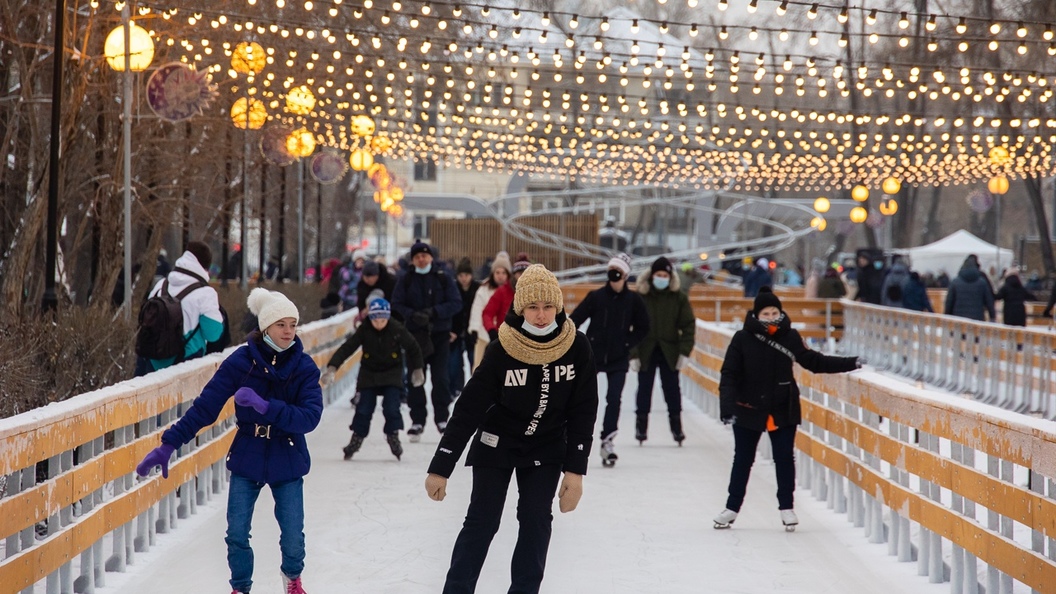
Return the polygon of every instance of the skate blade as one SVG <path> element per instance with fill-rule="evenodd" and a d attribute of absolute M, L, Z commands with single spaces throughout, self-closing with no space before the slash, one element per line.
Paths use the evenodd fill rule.
<path fill-rule="evenodd" d="M 794 532 L 796 529 L 797 524 L 788 524 L 786 525 L 785 526 L 785 531 L 788 532 Z"/>
<path fill-rule="evenodd" d="M 421 439 L 421 435 L 410 435 L 409 434 L 408 439 L 411 443 L 419 443 Z"/>
<path fill-rule="evenodd" d="M 733 523 L 733 522 L 728 523 L 724 524 L 716 522 L 715 522 L 713 527 L 718 530 L 727 529 L 731 528 Z"/>

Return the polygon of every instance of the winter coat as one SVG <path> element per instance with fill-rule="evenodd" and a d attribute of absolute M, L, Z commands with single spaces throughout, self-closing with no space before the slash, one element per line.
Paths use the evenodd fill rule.
<path fill-rule="evenodd" d="M 483 326 L 487 334 L 498 329 L 512 306 L 514 299 L 515 290 L 512 283 L 508 282 L 497 289 L 487 302 L 482 313 Z"/>
<path fill-rule="evenodd" d="M 835 270 L 830 269 L 819 282 L 817 294 L 818 298 L 833 299 L 838 299 L 844 297 L 847 293 L 846 285 Z"/>
<path fill-rule="evenodd" d="M 944 314 L 980 321 L 985 321 L 984 313 L 988 313 L 991 320 L 996 320 L 994 298 L 988 283 L 981 275 L 978 268 L 971 266 L 966 266 L 961 269 L 956 277 L 951 282 L 946 296 Z"/>
<path fill-rule="evenodd" d="M 580 304 L 578 304 L 570 317 L 578 328 L 589 318 L 591 322 L 586 334 L 594 354 L 596 367 L 599 372 L 627 372 L 629 364 L 629 351 L 645 338 L 650 329 L 649 316 L 642 297 L 627 284 L 619 293 L 613 290 L 609 282 L 604 286 L 588 293 Z"/>
<path fill-rule="evenodd" d="M 744 277 L 743 281 L 744 285 L 744 297 L 753 298 L 757 296 L 760 289 L 764 286 L 772 286 L 772 279 L 768 271 L 759 266 L 753 266 Z"/>
<path fill-rule="evenodd" d="M 355 304 L 357 297 L 356 289 L 362 277 L 362 265 L 356 268 L 354 261 L 340 268 L 339 272 L 340 280 L 340 288 L 338 292 L 346 309 L 351 309 Z"/>
<path fill-rule="evenodd" d="M 462 306 L 461 298 L 455 283 L 451 275 L 434 265 L 428 274 L 409 272 L 395 284 L 392 301 L 392 310 L 399 313 L 411 334 L 417 334 L 427 329 L 432 333 L 448 333 L 451 329 L 451 321 L 454 315 L 460 311 Z M 425 326 L 420 325 L 411 318 L 412 314 L 417 311 L 427 311 L 430 317 L 429 324 Z"/>
<path fill-rule="evenodd" d="M 227 468 L 233 473 L 253 481 L 274 484 L 301 478 L 310 471 L 310 458 L 304 434 L 313 431 L 320 421 L 323 405 L 319 370 L 311 356 L 304 352 L 301 340 L 298 336 L 288 350 L 278 354 L 264 343 L 258 331 L 249 336 L 248 342 L 236 350 L 225 360 L 182 418 L 163 433 L 162 442 L 177 447 L 189 442 L 204 428 L 214 423 L 227 402 L 240 387 L 249 387 L 270 403 L 265 415 L 250 407 L 234 406 L 238 429 L 227 455 Z"/>
<path fill-rule="evenodd" d="M 793 374 L 793 359 L 807 370 L 816 373 L 839 373 L 857 369 L 857 358 L 829 356 L 807 348 L 800 334 L 793 328 L 787 314 L 781 321 L 775 334 L 769 335 L 765 326 L 750 311 L 746 316 L 743 328 L 735 333 L 729 345 L 722 365 L 719 385 L 720 405 L 720 418 L 725 419 L 736 417 L 735 425 L 758 431 L 766 431 L 768 416 L 772 416 L 776 427 L 794 426 L 801 423 L 800 393 Z M 789 352 L 784 352 L 773 347 L 765 339 L 772 340 Z"/>
<path fill-rule="evenodd" d="M 890 307 L 903 307 L 903 301 L 906 282 L 909 280 L 909 268 L 904 264 L 899 262 L 894 264 L 885 278 L 881 286 L 881 304 Z"/>
<path fill-rule="evenodd" d="M 475 333 L 478 340 L 483 340 L 486 344 L 490 339 L 487 329 L 484 327 L 483 314 L 485 308 L 489 302 L 496 289 L 486 282 L 480 285 L 474 297 L 469 316 L 467 325 L 469 333 Z"/>
<path fill-rule="evenodd" d="M 391 318 L 383 330 L 379 331 L 369 322 L 362 323 L 334 353 L 327 365 L 338 369 L 361 346 L 363 351 L 357 385 L 357 389 L 394 386 L 403 387 L 404 352 L 406 354 L 408 371 L 424 368 L 422 352 L 418 344 L 402 323 Z"/>
<path fill-rule="evenodd" d="M 183 335 L 185 343 L 183 360 L 191 359 L 205 354 L 207 342 L 217 342 L 224 330 L 224 317 L 220 309 L 217 292 L 210 285 L 193 291 L 180 301 L 183 320 Z M 169 295 L 175 297 L 189 286 L 210 278 L 208 273 L 191 252 L 185 252 L 176 260 L 175 267 L 190 271 L 201 278 L 197 278 L 175 270 L 169 273 L 167 277 Z M 171 366 L 177 361 L 173 359 L 151 360 L 152 367 L 156 370 Z M 164 279 L 157 282 L 148 295 L 148 299 L 159 294 L 164 283 Z"/>
<path fill-rule="evenodd" d="M 1017 275 L 1010 275 L 995 296 L 995 300 L 1004 300 L 1003 317 L 1003 323 L 1012 326 L 1026 326 L 1026 315 L 1025 300 L 1036 300 L 1035 295 L 1026 289 Z"/>
<path fill-rule="evenodd" d="M 882 301 L 882 293 L 884 273 L 884 269 L 878 269 L 872 264 L 865 267 L 859 267 L 856 275 L 858 290 L 856 298 L 860 302 L 880 305 Z"/>
<path fill-rule="evenodd" d="M 922 281 L 909 278 L 903 288 L 903 294 L 902 307 L 909 310 L 924 312 L 933 312 L 933 308 L 929 299 L 926 288 Z"/>
<path fill-rule="evenodd" d="M 463 290 L 460 284 L 456 285 L 462 301 L 462 308 L 455 316 L 452 321 L 452 332 L 464 339 L 469 331 L 468 326 L 472 308 L 473 308 L 475 295 L 481 285 L 477 280 L 471 280 L 468 290 Z"/>
<path fill-rule="evenodd" d="M 656 348 L 660 348 L 666 361 L 671 369 L 675 369 L 680 355 L 688 357 L 691 353 L 695 342 L 695 317 L 687 296 L 679 291 L 680 285 L 677 275 L 672 275 L 668 288 L 663 290 L 655 290 L 651 285 L 652 272 L 646 272 L 639 276 L 636 286 L 644 301 L 649 319 L 649 330 L 645 338 L 635 347 L 631 349 L 630 359 L 641 359 L 644 366 Z"/>
<path fill-rule="evenodd" d="M 377 279 L 373 286 L 367 284 L 361 277 L 356 286 L 356 290 L 357 296 L 356 305 L 360 312 L 366 312 L 368 304 L 367 299 L 371 292 L 375 290 L 381 290 L 385 299 L 392 302 L 396 283 L 396 279 L 386 266 L 379 266 L 379 271 Z"/>
<path fill-rule="evenodd" d="M 517 360 L 507 352 L 499 339 L 490 343 L 481 362 L 461 393 L 427 472 L 446 477 L 451 475 L 469 440 L 473 438 L 466 464 L 470 466 L 509 468 L 559 463 L 565 471 L 582 475 L 586 473 L 598 407 L 597 379 L 591 350 L 586 337 L 576 331 L 573 344 L 565 354 L 549 364 L 531 365 Z M 510 312 L 506 319 L 507 326 L 519 329 L 524 319 Z M 560 333 L 565 316 L 562 312 L 557 319 L 560 329 L 543 339 L 549 340 Z"/>

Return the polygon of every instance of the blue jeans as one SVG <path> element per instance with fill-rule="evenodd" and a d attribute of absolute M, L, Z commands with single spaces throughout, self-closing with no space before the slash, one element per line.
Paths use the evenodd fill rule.
<path fill-rule="evenodd" d="M 230 481 L 227 514 L 228 529 L 225 541 L 228 551 L 228 563 L 231 573 L 230 583 L 233 589 L 242 592 L 249 592 L 252 584 L 253 566 L 253 552 L 250 546 L 250 531 L 255 503 L 265 483 L 259 483 L 232 473 Z M 275 504 L 274 512 L 280 529 L 281 572 L 290 578 L 299 577 L 303 571 L 305 555 L 303 488 L 303 478 L 270 485 Z"/>
<path fill-rule="evenodd" d="M 385 419 L 384 434 L 396 433 L 404 428 L 403 418 L 400 411 L 403 388 L 399 386 L 381 386 L 360 389 L 360 400 L 356 407 L 354 418 L 350 427 L 355 434 L 364 437 L 368 435 L 373 414 L 375 410 L 378 396 L 382 396 L 382 411 Z"/>

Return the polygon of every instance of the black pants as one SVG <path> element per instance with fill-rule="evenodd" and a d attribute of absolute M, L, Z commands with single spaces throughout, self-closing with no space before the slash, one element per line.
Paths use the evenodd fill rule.
<path fill-rule="evenodd" d="M 518 536 L 511 563 L 511 584 L 508 594 L 534 594 L 539 592 L 551 535 L 552 507 L 560 474 L 559 464 L 516 468 L 491 468 L 474 466 L 471 499 L 463 527 L 455 542 L 451 563 L 443 590 L 444 594 L 473 594 L 492 539 L 498 530 L 511 477 L 516 472 L 519 497 L 517 506 Z"/>
<path fill-rule="evenodd" d="M 449 350 L 449 331 L 433 332 L 430 337 L 435 351 L 425 361 L 430 373 L 432 389 L 431 394 L 435 423 L 447 422 L 450 413 L 449 409 L 451 398 L 448 380 Z M 427 418 L 427 411 L 425 393 L 425 387 L 412 387 L 408 386 L 408 404 L 410 408 L 411 423 L 425 425 Z M 408 377 L 412 370 L 408 369 Z"/>
<path fill-rule="evenodd" d="M 610 371 L 605 372 L 607 380 L 606 406 L 603 419 L 603 427 L 600 436 L 602 440 L 618 431 L 618 422 L 621 406 L 621 397 L 623 389 L 625 385 L 626 375 L 626 371 Z"/>
<path fill-rule="evenodd" d="M 647 360 L 641 360 L 641 368 L 638 374 L 637 415 L 648 415 L 651 410 L 653 382 L 658 369 L 659 371 L 661 386 L 672 422 L 676 419 L 680 419 L 680 414 L 682 409 L 679 379 L 679 372 L 669 366 L 661 349 L 657 346 Z"/>
<path fill-rule="evenodd" d="M 735 441 L 735 453 L 728 490 L 727 509 L 739 512 L 745 496 L 751 470 L 756 454 L 757 445 L 763 432 L 735 425 L 733 429 Z M 794 444 L 798 426 L 793 425 L 779 428 L 768 433 L 771 440 L 778 488 L 777 493 L 779 509 L 793 509 L 794 503 L 795 473 Z"/>

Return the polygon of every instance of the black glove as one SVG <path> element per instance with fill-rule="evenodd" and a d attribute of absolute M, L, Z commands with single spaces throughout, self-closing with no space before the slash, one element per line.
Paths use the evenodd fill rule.
<path fill-rule="evenodd" d="M 430 308 L 416 311 L 411 314 L 410 321 L 419 326 L 427 326 L 431 320 L 432 314 L 432 309 Z"/>
<path fill-rule="evenodd" d="M 498 330 L 496 329 L 491 329 L 493 330 L 488 330 L 488 334 L 491 341 L 499 340 L 498 339 Z"/>

